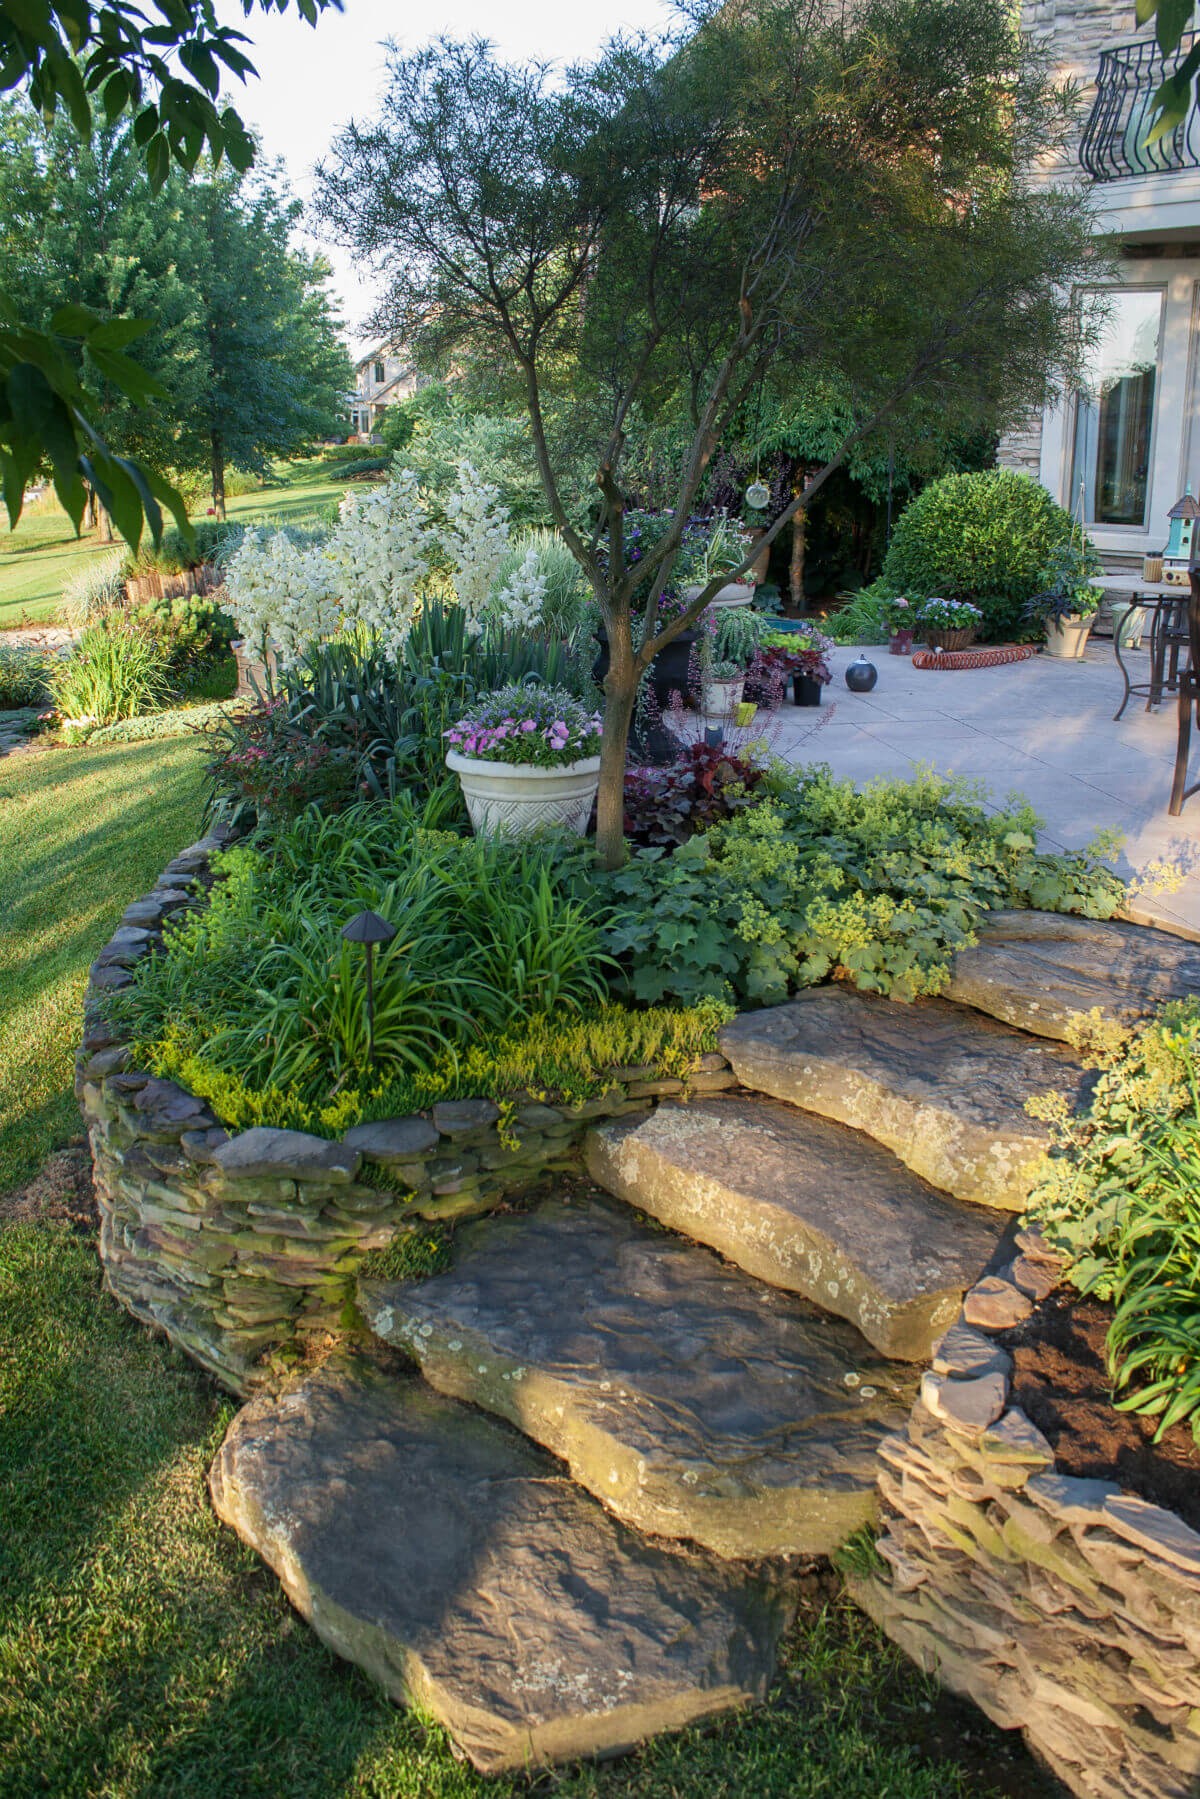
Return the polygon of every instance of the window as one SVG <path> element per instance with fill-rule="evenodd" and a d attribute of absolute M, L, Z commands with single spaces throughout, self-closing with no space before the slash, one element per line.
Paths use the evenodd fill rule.
<path fill-rule="evenodd" d="M 1073 466 L 1070 507 L 1075 512 L 1081 506 L 1084 523 L 1144 527 L 1147 521 L 1149 472 L 1164 293 L 1160 290 L 1107 289 L 1083 294 L 1081 307 L 1101 319 L 1099 339 L 1090 352 L 1084 386 L 1076 401 Z"/>
<path fill-rule="evenodd" d="M 385 378 L 385 368 L 383 362 L 377 360 L 374 364 L 374 380 L 377 385 L 382 384 Z"/>

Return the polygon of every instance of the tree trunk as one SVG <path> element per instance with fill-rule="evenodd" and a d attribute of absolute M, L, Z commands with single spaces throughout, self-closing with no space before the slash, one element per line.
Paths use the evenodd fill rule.
<path fill-rule="evenodd" d="M 799 616 L 805 611 L 804 571 L 806 548 L 807 512 L 802 506 L 795 514 L 791 526 L 791 551 L 789 577 L 789 602 L 787 610 L 790 616 Z"/>
<path fill-rule="evenodd" d="M 225 474 L 225 458 L 221 434 L 214 430 L 211 434 L 211 483 L 213 510 L 217 518 L 224 521 L 226 517 Z"/>
<path fill-rule="evenodd" d="M 101 543 L 110 544 L 114 542 L 114 536 L 112 520 L 108 511 L 102 504 L 97 501 L 99 539 Z"/>
<path fill-rule="evenodd" d="M 97 530 L 99 521 L 99 511 L 97 498 L 94 489 L 89 486 L 86 491 L 85 529 L 89 531 Z"/>
<path fill-rule="evenodd" d="M 601 866 L 609 870 L 621 867 L 627 856 L 624 832 L 624 781 L 630 731 L 636 701 L 639 673 L 634 660 L 629 617 L 624 617 L 616 629 L 612 620 L 605 621 L 609 642 L 610 667 L 604 681 L 605 699 L 597 812 L 596 850 Z"/>

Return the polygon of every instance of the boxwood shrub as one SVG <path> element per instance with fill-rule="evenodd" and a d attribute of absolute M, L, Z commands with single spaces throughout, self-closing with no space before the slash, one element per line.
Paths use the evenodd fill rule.
<path fill-rule="evenodd" d="M 897 524 L 884 565 L 884 576 L 896 591 L 918 600 L 934 595 L 971 601 L 984 611 L 983 638 L 992 641 L 1018 641 L 1038 634 L 1040 628 L 1023 617 L 1025 603 L 1044 586 L 1043 574 L 1055 553 L 1072 538 L 1072 519 L 1033 478 L 1009 469 L 947 474 L 924 489 L 903 512 Z"/>

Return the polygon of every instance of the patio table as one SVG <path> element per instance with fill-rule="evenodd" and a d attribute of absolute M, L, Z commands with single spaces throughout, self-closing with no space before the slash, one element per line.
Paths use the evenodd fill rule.
<path fill-rule="evenodd" d="M 1100 576 L 1091 578 L 1089 584 L 1128 603 L 1113 608 L 1113 641 L 1115 658 L 1124 682 L 1124 695 L 1113 722 L 1120 719 L 1131 697 L 1146 697 L 1146 711 L 1161 703 L 1164 692 L 1173 692 L 1177 686 L 1179 652 L 1187 645 L 1186 610 L 1188 587 L 1173 584 L 1149 582 L 1129 577 Z M 1149 680 L 1142 682 L 1133 681 L 1122 654 L 1122 625 L 1134 609 L 1146 613 L 1150 625 Z M 1170 669 L 1166 664 L 1170 651 Z"/>

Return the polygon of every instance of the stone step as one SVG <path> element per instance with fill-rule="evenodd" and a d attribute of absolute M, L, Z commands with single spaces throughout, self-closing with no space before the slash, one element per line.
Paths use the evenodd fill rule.
<path fill-rule="evenodd" d="M 361 1360 L 328 1364 L 281 1395 L 256 1399 L 235 1417 L 209 1476 L 216 1511 L 276 1571 L 291 1602 L 333 1650 L 362 1667 L 395 1698 L 439 1719 L 478 1769 L 488 1774 L 626 1750 L 654 1734 L 763 1698 L 792 1607 L 776 1583 L 701 1553 L 647 1544 L 564 1478 L 559 1465 L 505 1426 L 442 1396 L 406 1371 L 378 1369 Z"/>
<path fill-rule="evenodd" d="M 956 1318 L 964 1292 L 976 1281 L 995 1251 L 1006 1223 L 993 1211 L 960 1202 L 933 1188 L 867 1136 L 761 1096 L 731 1096 L 663 1106 L 649 1116 L 614 1121 L 591 1132 L 587 1144 L 588 1171 L 601 1186 L 672 1228 L 710 1246 L 756 1278 L 813 1300 L 825 1311 L 849 1320 L 881 1353 L 916 1361 L 927 1361 L 934 1343 Z"/>
<path fill-rule="evenodd" d="M 1071 1035 L 1072 1020 L 1097 1009 L 1103 1018 L 1127 1025 L 1148 1014 L 1163 1001 L 1200 995 L 1200 946 L 1162 931 L 1117 921 L 1099 921 L 1024 909 L 989 914 L 978 929 L 978 945 L 958 953 L 946 996 L 1010 1024 L 1045 1037 L 1064 1040 Z"/>
<path fill-rule="evenodd" d="M 1026 1101 L 1051 1091 L 1061 1092 L 1073 1108 L 1089 1093 L 1093 1078 L 1069 1049 L 1028 1035 L 945 999 L 928 999 L 905 1005 L 838 985 L 812 989 L 784 1005 L 741 1015 L 720 1031 L 720 1046 L 743 1085 L 868 1133 L 925 1179 L 958 1198 L 1010 1211 L 1021 1211 L 1044 1166 L 1048 1129 L 1025 1111 Z"/>
<path fill-rule="evenodd" d="M 876 1355 L 855 1331 L 787 1293 L 762 1286 L 701 1248 L 659 1230 L 615 1202 L 550 1200 L 529 1215 L 488 1218 L 459 1232 L 453 1269 L 420 1283 L 360 1283 L 360 1306 L 376 1335 L 413 1355 L 435 1388 L 501 1415 L 566 1462 L 574 1478 L 628 1523 L 661 1536 L 691 1540 L 730 1558 L 829 1552 L 874 1515 L 875 1448 L 890 1429 L 903 1428 L 915 1373 Z"/>

